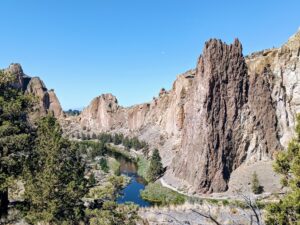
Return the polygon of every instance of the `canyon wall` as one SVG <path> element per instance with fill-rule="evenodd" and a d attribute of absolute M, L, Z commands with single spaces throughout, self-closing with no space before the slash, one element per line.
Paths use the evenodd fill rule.
<path fill-rule="evenodd" d="M 198 193 L 222 192 L 227 190 L 231 173 L 243 163 L 253 163 L 263 160 L 271 160 L 276 152 L 282 150 L 293 135 L 296 113 L 300 113 L 300 89 L 299 85 L 300 67 L 300 33 L 298 32 L 281 47 L 262 51 L 246 57 L 243 56 L 241 43 L 236 39 L 233 44 L 228 45 L 219 40 L 212 39 L 205 44 L 203 52 L 198 61 L 196 69 L 178 76 L 170 91 L 161 90 L 158 96 L 148 103 L 142 104 L 127 108 L 120 107 L 116 98 L 110 94 L 102 95 L 94 99 L 90 105 L 83 111 L 79 117 L 67 119 L 65 128 L 69 132 L 80 132 L 84 130 L 95 133 L 102 132 L 123 133 L 141 138 L 160 150 L 164 164 L 168 169 L 164 178 L 166 182 L 176 181 L 189 187 L 189 192 Z"/>
<path fill-rule="evenodd" d="M 242 44 L 237 40 L 229 45 L 219 40 L 213 39 L 206 42 L 203 51 L 197 63 L 196 68 L 178 76 L 169 92 L 162 89 L 151 102 L 126 108 L 119 105 L 116 97 L 111 94 L 104 94 L 97 97 L 85 108 L 79 116 L 65 116 L 54 92 L 48 91 L 42 81 L 38 78 L 31 78 L 25 75 L 18 64 L 11 65 L 8 69 L 19 78 L 18 86 L 25 91 L 39 97 L 39 105 L 36 109 L 35 116 L 40 116 L 52 112 L 60 121 L 65 133 L 71 137 L 78 137 L 82 133 L 97 134 L 102 132 L 119 133 L 137 137 L 148 142 L 152 148 L 159 148 L 167 172 L 164 177 L 164 181 L 178 188 L 187 188 L 190 193 L 201 193 L 222 192 L 227 190 L 231 174 L 242 165 L 272 160 L 277 151 L 282 151 L 294 134 L 295 120 L 296 114 L 300 112 L 300 31 L 288 40 L 282 47 L 265 50 L 244 57 L 242 53 Z"/>

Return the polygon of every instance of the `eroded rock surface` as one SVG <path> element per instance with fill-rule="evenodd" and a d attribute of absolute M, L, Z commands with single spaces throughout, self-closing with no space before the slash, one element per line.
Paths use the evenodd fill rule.
<path fill-rule="evenodd" d="M 42 80 L 38 77 L 31 77 L 24 74 L 23 70 L 20 64 L 12 63 L 7 69 L 3 70 L 15 76 L 17 81 L 15 85 L 17 89 L 19 88 L 26 92 L 24 93 L 31 94 L 36 97 L 37 103 L 33 111 L 30 115 L 30 120 L 34 120 L 49 113 L 53 113 L 55 117 L 59 118 L 63 117 L 63 111 L 59 101 L 54 91 L 52 90 L 48 90 Z"/>
<path fill-rule="evenodd" d="M 299 32 L 280 48 L 267 50 L 253 54 L 247 57 L 243 56 L 241 43 L 236 39 L 233 44 L 228 45 L 219 40 L 214 39 L 207 42 L 197 64 L 196 70 L 192 70 L 177 77 L 171 91 L 161 90 L 152 102 L 127 108 L 119 106 L 115 97 L 111 95 L 103 95 L 93 100 L 78 118 L 67 118 L 66 132 L 80 133 L 83 127 L 89 132 L 98 133 L 103 131 L 122 133 L 138 137 L 159 148 L 165 165 L 168 169 L 164 179 L 172 184 L 176 183 L 180 189 L 185 188 L 191 193 L 220 192 L 227 190 L 231 173 L 243 163 L 250 164 L 261 160 L 270 161 L 276 152 L 282 150 L 292 136 L 295 123 L 295 115 L 300 112 L 300 89 L 299 85 L 300 67 L 300 41 Z"/>
<path fill-rule="evenodd" d="M 232 45 L 227 45 L 219 40 L 214 39 L 206 42 L 203 53 L 198 62 L 196 76 L 186 106 L 186 116 L 182 141 L 181 150 L 174 159 L 171 168 L 174 175 L 179 178 L 184 179 L 197 188 L 196 190 L 201 192 L 212 191 L 225 191 L 231 172 L 242 163 L 245 156 L 247 142 L 243 142 L 244 123 L 249 92 L 249 82 L 246 63 L 242 54 L 242 48 L 240 43 L 237 39 Z"/>

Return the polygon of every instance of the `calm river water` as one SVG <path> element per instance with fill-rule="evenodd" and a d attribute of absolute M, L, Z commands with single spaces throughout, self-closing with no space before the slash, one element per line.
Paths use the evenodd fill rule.
<path fill-rule="evenodd" d="M 141 177 L 137 174 L 137 165 L 133 162 L 121 156 L 116 157 L 116 158 L 120 163 L 120 173 L 127 176 L 131 178 L 131 180 L 129 184 L 122 190 L 121 194 L 117 199 L 117 203 L 122 204 L 122 203 L 131 202 L 136 204 L 140 206 L 141 207 L 148 207 L 152 204 L 142 199 L 139 192 L 145 189 L 146 181 Z"/>

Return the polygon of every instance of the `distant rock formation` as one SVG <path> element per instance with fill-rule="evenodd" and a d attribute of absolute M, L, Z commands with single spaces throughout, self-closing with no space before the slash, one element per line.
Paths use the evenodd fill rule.
<path fill-rule="evenodd" d="M 34 120 L 39 117 L 47 115 L 48 113 L 52 113 L 55 117 L 59 118 L 63 117 L 63 111 L 56 95 L 53 90 L 48 90 L 41 79 L 38 77 L 32 77 L 25 75 L 20 64 L 13 63 L 5 71 L 10 73 L 17 77 L 17 83 L 15 84 L 16 88 L 21 88 L 26 94 L 31 94 L 37 98 L 37 103 L 33 111 L 30 115 L 30 119 Z"/>

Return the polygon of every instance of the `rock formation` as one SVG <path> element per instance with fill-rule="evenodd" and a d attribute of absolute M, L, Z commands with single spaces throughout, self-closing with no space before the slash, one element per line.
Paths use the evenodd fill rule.
<path fill-rule="evenodd" d="M 300 31 L 288 40 L 282 47 L 270 49 L 255 53 L 244 58 L 241 44 L 237 39 L 230 46 L 217 39 L 210 40 L 205 44 L 203 52 L 198 61 L 196 68 L 178 76 L 171 90 L 162 89 L 151 102 L 126 108 L 119 105 L 116 97 L 110 94 L 105 94 L 95 98 L 83 111 L 79 116 L 64 117 L 63 113 L 58 100 L 53 91 L 48 91 L 42 81 L 38 78 L 31 78 L 24 75 L 21 67 L 17 64 L 11 65 L 8 70 L 17 75 L 19 80 L 18 87 L 39 97 L 40 101 L 36 117 L 51 112 L 60 119 L 65 133 L 74 136 L 83 132 L 96 134 L 101 132 L 120 133 L 137 137 L 148 142 L 152 148 L 158 147 L 167 170 L 163 181 L 177 188 L 188 190 L 192 193 L 201 193 L 222 192 L 227 190 L 231 174 L 243 164 L 243 168 L 254 163 L 265 161 L 270 162 L 277 151 L 281 151 L 294 134 L 295 120 L 296 113 L 300 113 Z M 239 177 L 235 173 L 235 181 Z"/>
<path fill-rule="evenodd" d="M 186 180 L 200 191 L 226 191 L 226 181 L 228 180 L 233 169 L 240 165 L 245 157 L 245 144 L 242 139 L 244 128 L 243 123 L 245 119 L 243 115 L 248 101 L 249 83 L 246 64 L 242 54 L 242 48 L 240 43 L 237 39 L 232 45 L 227 45 L 219 40 L 210 40 L 205 45 L 203 54 L 200 58 L 197 67 L 195 79 L 186 106 L 185 104 L 186 117 L 180 153 L 174 158 L 172 168 L 176 176 Z"/>
<path fill-rule="evenodd" d="M 31 94 L 37 98 L 37 102 L 32 113 L 31 112 L 30 119 L 34 120 L 39 117 L 44 116 L 49 113 L 53 113 L 55 117 L 59 118 L 63 117 L 63 111 L 56 95 L 53 90 L 47 90 L 47 89 L 42 80 L 38 77 L 30 77 L 24 74 L 22 68 L 20 64 L 16 64 L 14 63 L 9 66 L 5 71 L 12 74 L 12 75 L 16 76 L 17 83 L 15 84 L 16 88 L 20 88 L 28 94 Z"/>
<path fill-rule="evenodd" d="M 178 76 L 171 90 L 161 90 L 152 102 L 125 108 L 119 106 L 116 98 L 109 94 L 95 98 L 78 118 L 67 118 L 64 128 L 68 132 L 81 132 L 83 127 L 88 132 L 119 132 L 136 136 L 159 148 L 164 162 L 168 168 L 164 179 L 171 183 L 176 179 L 176 184 L 180 183 L 179 187 L 186 186 L 190 188 L 189 192 L 219 192 L 227 190 L 231 173 L 243 163 L 251 163 L 262 160 L 271 160 L 275 152 L 281 150 L 292 136 L 295 123 L 295 115 L 300 112 L 300 90 L 299 85 L 300 65 L 300 33 L 296 33 L 282 48 L 266 50 L 244 57 L 242 53 L 242 47 L 239 41 L 235 40 L 233 44 L 228 45 L 219 40 L 212 39 L 206 43 L 202 55 L 199 59 L 196 69 Z"/>

